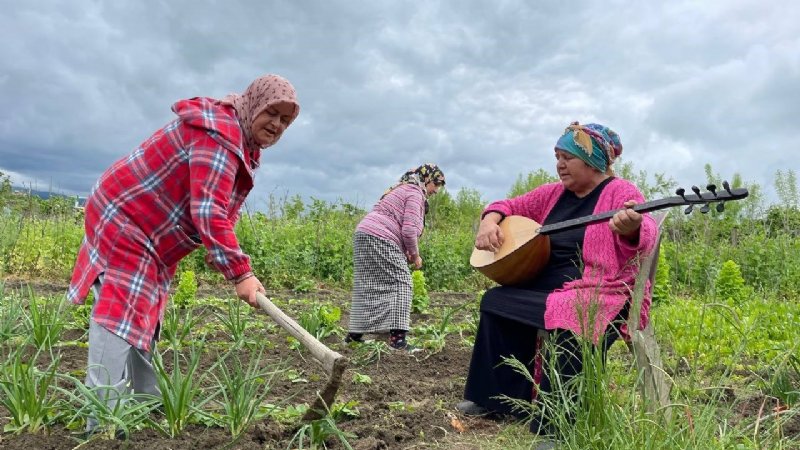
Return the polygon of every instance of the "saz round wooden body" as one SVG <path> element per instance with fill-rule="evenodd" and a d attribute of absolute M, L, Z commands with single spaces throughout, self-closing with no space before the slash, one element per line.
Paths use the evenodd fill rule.
<path fill-rule="evenodd" d="M 509 285 L 518 284 L 534 278 L 549 261 L 550 245 L 549 237 L 538 233 L 541 226 L 533 220 L 522 216 L 508 216 L 499 225 L 504 237 L 504 241 L 501 247 L 496 252 L 474 249 L 470 259 L 470 264 L 487 277 L 502 285 Z"/>

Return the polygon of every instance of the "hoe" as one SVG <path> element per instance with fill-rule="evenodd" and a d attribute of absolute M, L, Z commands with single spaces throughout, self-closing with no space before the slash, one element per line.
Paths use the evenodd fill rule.
<path fill-rule="evenodd" d="M 315 359 L 321 364 L 328 376 L 328 380 L 322 390 L 317 392 L 317 397 L 314 403 L 304 415 L 303 420 L 315 420 L 321 418 L 326 410 L 332 406 L 336 394 L 340 386 L 343 373 L 347 365 L 347 358 L 327 347 L 288 316 L 263 295 L 258 292 L 257 300 L 260 307 L 274 320 L 291 335 L 300 341 L 310 352 Z"/>

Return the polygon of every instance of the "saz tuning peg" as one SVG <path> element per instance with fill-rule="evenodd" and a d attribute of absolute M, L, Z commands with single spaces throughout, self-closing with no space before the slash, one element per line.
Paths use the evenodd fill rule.
<path fill-rule="evenodd" d="M 717 197 L 716 189 L 716 185 L 714 184 L 708 184 L 706 188 L 707 190 L 711 192 L 714 197 Z"/>
<path fill-rule="evenodd" d="M 699 210 L 700 212 L 704 214 L 708 213 L 710 209 L 710 207 L 708 203 L 705 203 Z"/>
<path fill-rule="evenodd" d="M 685 190 L 682 188 L 678 188 L 677 190 L 676 188 L 675 194 L 681 197 L 686 201 L 686 199 L 684 195 L 685 194 Z"/>
<path fill-rule="evenodd" d="M 722 213 L 724 210 L 725 209 L 724 204 L 725 202 L 723 201 L 721 202 L 719 202 L 716 206 L 716 211 L 720 213 Z"/>
<path fill-rule="evenodd" d="M 698 199 L 702 199 L 703 198 L 700 191 L 699 187 L 693 185 L 691 188 L 693 192 L 697 195 Z"/>
<path fill-rule="evenodd" d="M 729 183 L 727 181 L 723 181 L 723 188 L 727 191 L 729 195 L 733 195 L 733 193 L 731 191 Z"/>
<path fill-rule="evenodd" d="M 690 204 L 684 211 L 684 213 L 688 215 L 689 214 L 692 212 L 694 204 Z"/>

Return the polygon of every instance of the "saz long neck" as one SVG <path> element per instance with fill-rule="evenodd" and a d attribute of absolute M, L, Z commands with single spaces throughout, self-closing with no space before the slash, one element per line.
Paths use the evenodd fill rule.
<path fill-rule="evenodd" d="M 607 221 L 615 214 L 624 209 L 618 209 L 597 214 L 545 225 L 539 229 L 538 234 L 545 235 L 574 229 L 601 222 Z M 658 210 L 670 207 L 675 205 L 671 198 L 666 198 L 635 205 L 634 204 L 633 210 L 640 213 L 644 213 Z"/>

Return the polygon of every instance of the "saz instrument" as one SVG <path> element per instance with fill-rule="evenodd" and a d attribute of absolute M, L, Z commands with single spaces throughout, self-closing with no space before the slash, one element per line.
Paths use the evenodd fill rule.
<path fill-rule="evenodd" d="M 496 252 L 474 249 L 470 259 L 470 264 L 487 277 L 502 285 L 513 285 L 533 279 L 549 261 L 550 243 L 548 235 L 606 221 L 623 209 L 619 209 L 555 223 L 542 226 L 533 220 L 522 216 L 507 216 L 499 225 L 504 237 L 504 242 Z M 708 192 L 702 194 L 697 186 L 692 186 L 693 194 L 686 194 L 683 188 L 676 189 L 675 196 L 634 205 L 631 209 L 639 213 L 644 213 L 677 206 L 688 205 L 684 212 L 690 215 L 695 205 L 702 205 L 698 210 L 705 215 L 710 209 L 710 204 L 715 202 L 718 213 L 724 211 L 724 202 L 743 199 L 749 195 L 747 189 L 741 188 L 732 189 L 726 180 L 722 185 L 725 191 L 717 191 L 716 185 L 710 183 L 706 188 Z"/>

